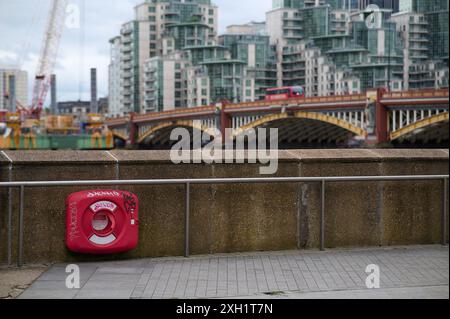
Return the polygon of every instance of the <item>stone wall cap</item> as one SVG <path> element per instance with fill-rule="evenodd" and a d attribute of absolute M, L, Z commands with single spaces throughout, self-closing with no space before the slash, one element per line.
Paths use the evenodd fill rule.
<path fill-rule="evenodd" d="M 404 158 L 409 159 L 409 158 L 418 159 L 438 159 L 440 158 L 445 159 L 449 159 L 449 154 L 448 150 L 440 149 L 380 149 L 376 150 L 373 150 L 374 153 L 383 158 L 387 159 L 391 158 L 400 159 Z"/>
<path fill-rule="evenodd" d="M 107 152 L 103 151 L 4 151 L 4 153 L 0 152 L 2 164 L 9 163 L 9 160 L 4 156 L 7 155 L 12 160 L 14 164 L 28 164 L 33 165 L 38 163 L 43 164 L 51 164 L 55 163 L 68 164 L 73 164 L 75 163 L 81 165 L 99 163 L 112 163 L 117 162 Z"/>
<path fill-rule="evenodd" d="M 115 150 L 110 152 L 114 157 L 118 159 L 120 163 L 133 163 L 154 162 L 170 162 L 170 151 L 146 151 L 124 150 Z"/>
<path fill-rule="evenodd" d="M 9 164 L 9 158 L 16 164 L 20 164 L 24 165 L 28 164 L 33 165 L 38 163 L 47 164 L 59 163 L 60 164 L 75 164 L 114 163 L 118 162 L 125 164 L 154 162 L 158 163 L 172 163 L 170 156 L 170 151 L 136 151 L 116 150 L 111 152 L 105 151 L 4 151 L 0 152 L 0 164 L 3 165 Z M 278 151 L 278 160 L 281 162 L 300 162 L 329 161 L 341 162 L 350 161 L 372 161 L 376 162 L 398 160 L 426 160 L 430 159 L 437 160 L 449 160 L 449 151 L 442 149 L 320 149 L 312 150 L 282 150 Z M 248 151 L 243 153 L 225 152 L 227 156 L 236 159 L 248 159 Z M 223 159 L 225 156 L 213 156 L 214 159 Z M 275 158 L 273 156 L 266 156 L 265 159 Z M 192 159 L 192 152 L 187 159 Z"/>
<path fill-rule="evenodd" d="M 157 162 L 161 162 L 165 163 L 168 162 L 172 163 L 170 151 L 166 150 L 164 151 L 111 151 L 111 154 L 118 159 L 120 163 L 134 163 Z M 224 151 L 221 156 L 217 154 L 211 157 L 215 160 L 229 158 L 245 160 L 248 159 L 248 151 L 243 152 L 229 151 Z M 281 150 L 276 154 L 268 155 L 263 158 L 268 159 L 275 158 L 278 156 L 279 161 L 284 161 L 295 160 L 288 152 Z M 193 152 L 189 152 L 189 155 L 181 158 L 187 160 L 193 161 Z"/>
<path fill-rule="evenodd" d="M 449 156 L 449 152 L 441 149 L 328 149 L 326 150 L 292 150 L 286 151 L 292 156 L 302 162 L 309 161 L 345 161 L 349 160 L 378 161 L 403 160 L 409 160 L 413 159 L 418 160 L 423 159 L 437 159 L 448 160 Z"/>
<path fill-rule="evenodd" d="M 9 159 L 4 155 L 7 153 L 3 153 L 6 151 L 0 151 L 0 164 L 3 165 L 8 164 L 10 163 Z"/>

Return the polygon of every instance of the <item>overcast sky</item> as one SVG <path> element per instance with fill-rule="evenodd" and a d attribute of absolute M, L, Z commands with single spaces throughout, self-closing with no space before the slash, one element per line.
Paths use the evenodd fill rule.
<path fill-rule="evenodd" d="M 58 101 L 78 100 L 81 91 L 81 99 L 89 100 L 89 70 L 92 66 L 98 69 L 99 97 L 107 96 L 108 88 L 109 39 L 119 34 L 121 24 L 133 18 L 133 7 L 145 0 L 69 0 L 70 5 L 76 5 L 82 8 L 81 3 L 85 2 L 85 37 L 83 42 L 80 29 L 74 28 L 65 28 L 62 38 L 55 72 L 58 79 Z M 32 85 L 50 4 L 50 0 L 0 0 L 0 66 L 19 66 L 28 72 L 30 92 Z M 220 32 L 224 31 L 227 25 L 243 23 L 251 21 L 261 21 L 265 20 L 265 14 L 271 7 L 271 0 L 216 0 L 213 2 L 219 6 L 219 26 Z"/>

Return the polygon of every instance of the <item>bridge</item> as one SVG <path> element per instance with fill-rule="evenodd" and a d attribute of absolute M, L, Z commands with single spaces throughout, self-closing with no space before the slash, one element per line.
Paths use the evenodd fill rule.
<path fill-rule="evenodd" d="M 319 97 L 273 101 L 263 101 L 179 109 L 163 112 L 144 114 L 132 114 L 122 118 L 108 119 L 106 123 L 116 138 L 129 144 L 155 148 L 171 146 L 170 133 L 175 127 L 184 127 L 192 131 L 196 130 L 213 135 L 211 128 L 221 132 L 224 139 L 234 140 L 247 134 L 251 129 L 264 128 L 279 128 L 279 144 L 312 147 L 348 145 L 354 141 L 358 141 L 376 145 L 387 144 L 399 145 L 404 144 L 437 144 L 448 143 L 449 135 L 449 89 L 396 92 L 387 92 L 379 89 L 362 94 L 354 95 Z"/>

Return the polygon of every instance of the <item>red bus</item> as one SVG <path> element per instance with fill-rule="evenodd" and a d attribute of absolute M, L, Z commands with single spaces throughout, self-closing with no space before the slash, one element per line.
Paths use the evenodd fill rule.
<path fill-rule="evenodd" d="M 266 95 L 266 101 L 270 101 L 283 100 L 293 98 L 304 98 L 305 96 L 305 92 L 302 86 L 291 86 L 289 87 L 284 87 L 268 89 Z"/>

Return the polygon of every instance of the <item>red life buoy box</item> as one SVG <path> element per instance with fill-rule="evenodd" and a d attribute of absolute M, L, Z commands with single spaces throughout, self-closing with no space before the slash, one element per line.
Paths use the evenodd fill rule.
<path fill-rule="evenodd" d="M 68 197 L 66 203 L 66 244 L 69 250 L 79 253 L 94 254 L 111 254 L 125 252 L 134 249 L 138 243 L 138 226 L 139 222 L 138 213 L 139 209 L 138 202 L 138 198 L 133 194 L 127 192 L 112 190 L 96 190 L 74 193 Z"/>

